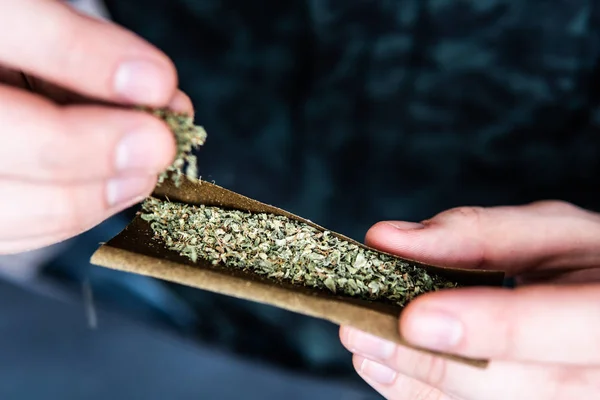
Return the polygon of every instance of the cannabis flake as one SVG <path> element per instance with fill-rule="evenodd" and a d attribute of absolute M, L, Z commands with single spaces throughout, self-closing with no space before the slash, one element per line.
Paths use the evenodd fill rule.
<path fill-rule="evenodd" d="M 225 210 L 217 207 L 197 206 L 160 200 L 152 197 L 144 202 L 141 218 L 149 222 L 156 238 L 162 240 L 167 247 L 194 261 L 201 258 L 217 264 L 252 272 L 274 280 L 328 290 L 334 293 L 372 300 L 387 300 L 402 306 L 419 294 L 458 285 L 431 274 L 415 265 L 378 252 L 366 249 L 342 239 L 327 231 L 323 232 L 307 224 L 281 216 L 263 213 L 250 213 L 237 210 Z"/>
<path fill-rule="evenodd" d="M 176 186 L 180 186 L 184 168 L 186 177 L 191 180 L 198 180 L 197 159 L 191 152 L 204 144 L 207 138 L 207 134 L 203 127 L 194 125 L 193 117 L 183 113 L 179 113 L 163 108 L 159 109 L 141 108 L 141 109 L 154 115 L 165 121 L 173 133 L 176 140 L 177 150 L 175 160 L 172 165 L 160 174 L 158 180 L 159 184 L 168 178 L 170 172 L 173 172 L 172 178 Z"/>

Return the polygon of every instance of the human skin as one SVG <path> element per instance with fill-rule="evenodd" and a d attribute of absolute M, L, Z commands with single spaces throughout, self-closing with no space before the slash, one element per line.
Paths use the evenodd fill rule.
<path fill-rule="evenodd" d="M 361 376 L 388 399 L 600 399 L 600 225 L 600 216 L 561 202 L 543 202 L 521 207 L 461 208 L 445 212 L 420 225 L 401 222 L 379 223 L 367 234 L 367 242 L 374 247 L 428 263 L 469 268 L 503 269 L 522 285 L 517 290 L 472 288 L 426 294 L 413 301 L 401 315 L 401 334 L 417 345 L 474 357 L 491 358 L 490 366 L 484 371 L 397 346 L 344 326 L 340 332 L 342 343 L 355 354 L 354 363 Z M 41 248 L 79 234 L 151 193 L 158 173 L 170 164 L 175 154 L 174 141 L 165 124 L 144 113 L 79 101 L 85 98 L 124 105 L 141 104 L 193 112 L 189 99 L 178 88 L 176 69 L 166 55 L 137 36 L 109 22 L 95 20 L 79 14 L 58 0 L 0 0 L 0 131 L 0 195 L 0 255 Z M 34 91 L 29 90 L 21 71 L 32 78 Z"/>
<path fill-rule="evenodd" d="M 560 201 L 543 201 L 522 206 L 485 208 L 466 207 L 449 210 L 419 224 L 397 221 L 377 223 L 367 234 L 366 240 L 371 246 L 396 254 L 429 263 L 456 267 L 503 270 L 517 281 L 517 288 L 471 288 L 447 290 L 422 295 L 409 304 L 400 315 L 400 332 L 409 342 L 422 347 L 473 357 L 491 359 L 487 369 L 478 369 L 390 343 L 346 326 L 340 328 L 341 341 L 353 354 L 354 366 L 363 379 L 389 400 L 412 399 L 431 400 L 452 399 L 475 400 L 543 400 L 600 399 L 600 215 Z"/>
<path fill-rule="evenodd" d="M 31 250 L 62 241 L 91 228 L 112 215 L 134 204 L 152 192 L 158 174 L 172 162 L 175 154 L 174 140 L 166 125 L 155 117 L 122 107 L 132 105 L 167 106 L 179 111 L 193 112 L 189 98 L 177 89 L 178 81 L 174 65 L 166 55 L 136 35 L 110 22 L 97 20 L 78 13 L 64 2 L 53 0 L 0 0 L 0 93 L 0 192 L 2 199 L 0 210 L 0 254 L 8 254 Z"/>

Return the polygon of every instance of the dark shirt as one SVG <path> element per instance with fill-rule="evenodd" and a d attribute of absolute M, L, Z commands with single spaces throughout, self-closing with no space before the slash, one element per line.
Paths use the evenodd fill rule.
<path fill-rule="evenodd" d="M 600 75 L 597 65 L 600 52 L 600 16 L 597 3 L 581 0 L 539 1 L 505 0 L 145 0 L 106 0 L 112 18 L 159 46 L 177 63 L 182 89 L 191 95 L 196 108 L 196 121 L 207 129 L 209 138 L 199 155 L 203 178 L 257 199 L 289 210 L 361 241 L 368 227 L 380 219 L 420 220 L 457 205 L 518 204 L 538 199 L 559 198 L 593 209 L 600 209 L 600 192 L 597 185 L 600 168 L 599 101 Z M 302 353 L 327 359 L 327 348 Z M 256 309 L 257 314 L 279 315 L 273 310 Z M 293 335 L 287 326 L 281 326 L 282 337 Z"/>

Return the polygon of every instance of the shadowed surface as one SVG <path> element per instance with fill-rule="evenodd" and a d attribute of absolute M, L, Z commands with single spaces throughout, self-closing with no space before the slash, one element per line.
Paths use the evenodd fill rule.
<path fill-rule="evenodd" d="M 56 300 L 1 282 L 0 287 L 0 335 L 3 339 L 0 348 L 0 398 L 7 399 L 127 399 L 135 398 L 152 399 L 238 399 L 242 392 L 245 399 L 335 399 L 354 400 L 379 398 L 374 394 L 363 394 L 340 383 L 330 383 L 279 372 L 256 363 L 241 362 L 223 354 L 191 344 L 157 330 L 130 322 L 104 311 L 98 312 L 99 322 L 98 330 L 90 330 L 87 325 L 83 305 Z"/>

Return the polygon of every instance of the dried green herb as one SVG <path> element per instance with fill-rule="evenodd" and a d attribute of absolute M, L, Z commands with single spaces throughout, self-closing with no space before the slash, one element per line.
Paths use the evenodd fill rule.
<path fill-rule="evenodd" d="M 140 107 L 144 111 L 149 112 L 154 115 L 165 121 L 173 133 L 176 140 L 177 150 L 175 159 L 172 165 L 160 174 L 158 180 L 158 184 L 162 183 L 170 174 L 177 187 L 180 186 L 185 167 L 185 176 L 192 181 L 198 179 L 197 157 L 192 154 L 193 150 L 197 149 L 206 142 L 207 134 L 203 127 L 194 125 L 194 121 L 192 117 L 184 113 L 178 113 L 165 108 L 155 109 Z"/>
<path fill-rule="evenodd" d="M 454 288 L 456 284 L 429 273 L 419 266 L 357 245 L 342 239 L 327 231 L 323 232 L 305 223 L 282 216 L 264 213 L 250 213 L 237 210 L 227 210 L 216 207 L 198 206 L 161 200 L 151 197 L 143 203 L 141 218 L 148 221 L 157 239 L 161 240 L 168 248 L 196 262 L 200 258 L 229 267 L 251 272 L 278 281 L 327 290 L 336 293 L 371 300 L 386 300 L 402 306 L 419 294 L 446 288 Z"/>

